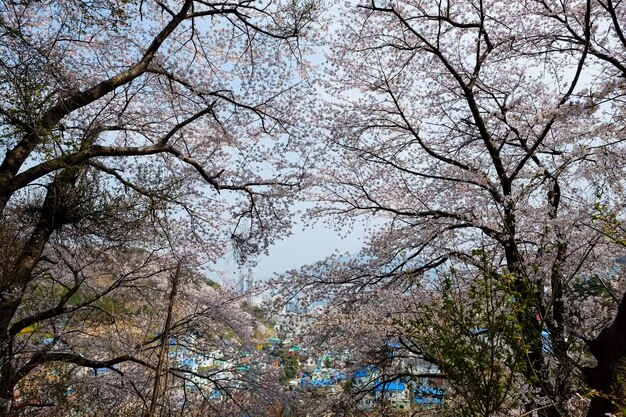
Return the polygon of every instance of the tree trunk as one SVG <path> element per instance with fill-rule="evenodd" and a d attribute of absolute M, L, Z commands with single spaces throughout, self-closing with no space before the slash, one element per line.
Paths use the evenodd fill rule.
<path fill-rule="evenodd" d="M 596 368 L 586 368 L 585 373 L 588 383 L 591 388 L 597 391 L 596 395 L 592 397 L 591 404 L 586 417 L 606 417 L 608 412 L 617 416 L 624 416 L 626 409 L 626 356 L 622 355 L 618 360 L 600 361 Z"/>
<path fill-rule="evenodd" d="M 597 395 L 593 397 L 586 417 L 606 417 L 606 413 L 610 413 L 624 417 L 626 409 L 626 297 L 622 297 L 616 317 L 612 324 L 601 331 L 597 338 L 588 343 L 591 352 L 597 361 L 597 366 L 593 368 L 585 368 L 584 373 L 587 383 L 591 389 L 597 391 Z"/>
<path fill-rule="evenodd" d="M 542 333 L 542 324 L 536 316 L 539 311 L 538 298 L 536 294 L 536 289 L 528 280 L 521 268 L 521 260 L 514 237 L 515 227 L 515 219 L 510 209 L 507 219 L 507 230 L 511 236 L 504 246 L 508 269 L 515 277 L 515 289 L 518 294 L 520 304 L 517 313 L 517 319 L 521 326 L 524 337 L 524 341 L 528 348 L 525 364 L 524 376 L 531 385 L 539 390 L 543 394 L 552 398 L 551 388 L 545 374 Z M 562 417 L 554 403 L 548 407 L 540 408 L 537 414 L 541 417 Z M 537 404 L 531 400 L 525 407 L 527 412 L 538 409 Z"/>
<path fill-rule="evenodd" d="M 6 330 L 0 332 L 0 415 L 7 416 L 11 414 L 13 395 L 13 386 L 12 382 L 13 370 L 13 340 Z M 3 316 L 7 315 L 3 306 L 7 304 L 4 300 L 0 300 L 0 314 Z"/>
<path fill-rule="evenodd" d="M 7 284 L 0 288 L 0 415 L 10 415 L 12 404 L 13 389 L 16 383 L 15 378 L 13 347 L 13 339 L 15 335 L 10 332 L 11 323 L 20 304 L 26 287 L 31 280 L 32 272 L 42 254 L 52 230 L 41 220 L 39 223 L 29 241 L 21 252 L 9 277 L 2 277 Z"/>
<path fill-rule="evenodd" d="M 3 270 L 10 271 L 7 276 L 3 276 L 0 288 L 0 416 L 11 415 L 13 390 L 17 383 L 16 376 L 17 371 L 13 348 L 13 339 L 16 335 L 11 332 L 11 325 L 22 299 L 25 289 L 31 281 L 33 271 L 40 259 L 52 233 L 64 224 L 67 219 L 66 212 L 68 205 L 68 199 L 74 191 L 72 188 L 78 178 L 80 167 L 74 167 L 66 169 L 55 178 L 49 186 L 42 205 L 40 217 L 30 238 L 17 257 L 14 264 Z"/>

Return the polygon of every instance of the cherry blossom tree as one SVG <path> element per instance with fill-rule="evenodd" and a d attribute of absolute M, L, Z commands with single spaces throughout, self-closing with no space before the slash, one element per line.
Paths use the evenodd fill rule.
<path fill-rule="evenodd" d="M 75 414 L 96 416 L 107 415 L 205 415 L 234 416 L 244 414 L 259 416 L 270 415 L 290 402 L 289 393 L 278 383 L 280 370 L 271 366 L 271 357 L 255 348 L 260 342 L 251 334 L 255 324 L 250 315 L 241 309 L 241 295 L 227 288 L 215 287 L 196 274 L 181 269 L 178 273 L 173 269 L 148 275 L 145 270 L 123 288 L 108 294 L 117 294 L 119 298 L 107 297 L 95 302 L 89 316 L 86 307 L 79 311 L 87 318 L 79 322 L 74 318 L 63 323 L 59 319 L 43 322 L 28 335 L 22 335 L 19 359 L 31 358 L 27 366 L 44 356 L 46 360 L 24 375 L 15 389 L 17 409 L 21 415 Z M 46 349 L 41 349 L 41 335 L 53 330 L 62 336 L 46 339 Z M 91 359 L 76 363 L 75 354 Z"/>
<path fill-rule="evenodd" d="M 342 263 L 331 260 L 292 274 L 299 289 L 313 288 L 311 298 L 322 297 L 350 309 L 360 298 L 369 298 L 376 309 L 384 302 L 397 303 L 416 285 L 460 270 L 477 281 L 487 276 L 510 280 L 510 295 L 517 305 L 512 311 L 519 331 L 523 365 L 520 371 L 526 397 L 519 412 L 547 416 L 570 415 L 568 406 L 579 395 L 591 397 L 589 417 L 624 409 L 624 312 L 623 281 L 615 268 L 622 252 L 615 227 L 624 218 L 623 148 L 626 43 L 622 32 L 625 13 L 623 4 L 600 1 L 553 2 L 549 1 L 499 2 L 471 1 L 368 1 L 358 5 L 346 4 L 334 37 L 326 88 L 335 98 L 324 105 L 323 112 L 333 114 L 334 124 L 321 127 L 328 138 L 328 154 L 337 157 L 317 169 L 319 187 L 315 197 L 322 203 L 313 215 L 328 215 L 344 223 L 373 218 L 384 219 L 384 224 L 375 228 L 360 259 Z M 603 289 L 593 295 L 589 286 L 597 285 Z M 374 297 L 384 289 L 392 295 Z M 431 314 L 439 314 L 434 303 Z M 468 284 L 457 289 L 467 292 Z"/>
<path fill-rule="evenodd" d="M 41 312 L 20 319 L 19 324 L 33 323 L 15 337 L 13 362 L 20 371 L 14 391 L 14 408 L 22 415 L 66 414 L 79 413 L 83 415 L 188 415 L 212 408 L 222 410 L 245 410 L 247 406 L 236 400 L 236 393 L 242 390 L 259 390 L 258 384 L 271 376 L 257 370 L 247 372 L 239 368 L 242 351 L 253 352 L 251 316 L 240 309 L 241 295 L 212 284 L 178 264 L 169 263 L 153 254 L 133 254 L 125 260 L 119 255 L 113 259 L 99 254 L 97 263 L 74 268 L 75 273 L 64 279 L 57 269 L 51 269 L 33 283 L 38 288 L 25 296 L 22 309 L 26 315 L 33 311 L 32 303 L 52 306 L 45 317 Z M 65 304 L 65 311 L 54 314 L 50 312 L 65 294 L 61 289 L 77 287 L 74 280 L 82 280 L 82 284 Z M 273 397 L 278 391 L 276 386 L 266 384 L 266 397 Z M 217 367 L 212 359 L 222 359 L 225 365 Z M 82 254 L 76 259 L 86 263 L 88 256 Z M 263 357 L 255 359 L 255 364 L 263 364 Z"/>
<path fill-rule="evenodd" d="M 101 305 L 106 297 L 145 296 L 138 282 L 172 269 L 171 260 L 184 260 L 189 267 L 211 264 L 233 247 L 241 257 L 264 249 L 275 238 L 289 231 L 288 205 L 305 181 L 304 133 L 302 129 L 306 92 L 306 32 L 318 17 L 315 1 L 276 2 L 183 0 L 179 1 L 48 0 L 44 1 L 3 1 L 0 6 L 0 134 L 4 155 L 0 164 L 0 232 L 2 239 L 0 294 L 0 411 L 8 414 L 13 408 L 13 391 L 25 377 L 52 363 L 70 363 L 87 368 L 112 367 L 119 362 L 149 366 L 120 347 L 131 340 L 115 340 L 85 327 L 94 314 L 104 321 L 112 313 Z M 58 352 L 26 340 L 35 328 L 48 328 L 55 343 L 77 341 Z M 102 357 L 85 347 L 101 343 L 108 345 Z"/>

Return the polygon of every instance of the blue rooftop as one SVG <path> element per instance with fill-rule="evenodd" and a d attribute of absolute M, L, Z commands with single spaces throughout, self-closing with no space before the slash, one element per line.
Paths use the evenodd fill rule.
<path fill-rule="evenodd" d="M 354 376 L 355 378 L 359 378 L 368 376 L 373 372 L 374 372 L 378 369 L 372 365 L 371 367 L 363 368 L 354 371 Z"/>
<path fill-rule="evenodd" d="M 382 384 L 380 384 L 376 386 L 375 391 L 404 391 L 405 389 L 405 385 L 403 382 L 399 381 L 391 381 L 393 382 L 389 382 Z"/>

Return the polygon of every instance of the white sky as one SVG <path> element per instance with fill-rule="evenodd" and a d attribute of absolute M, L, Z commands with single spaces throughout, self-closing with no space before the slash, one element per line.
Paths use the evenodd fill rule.
<path fill-rule="evenodd" d="M 337 231 L 331 229 L 320 221 L 315 227 L 303 229 L 303 223 L 296 224 L 292 230 L 292 234 L 287 238 L 272 245 L 269 249 L 269 254 L 257 257 L 255 271 L 257 280 L 263 280 L 269 278 L 275 273 L 281 273 L 291 269 L 298 268 L 306 264 L 311 264 L 337 252 L 342 254 L 346 253 L 355 254 L 361 249 L 366 231 L 365 227 L 358 223 L 342 237 Z M 233 283 L 239 278 L 239 267 L 232 258 L 225 260 L 217 265 L 217 270 L 225 270 L 227 282 Z"/>

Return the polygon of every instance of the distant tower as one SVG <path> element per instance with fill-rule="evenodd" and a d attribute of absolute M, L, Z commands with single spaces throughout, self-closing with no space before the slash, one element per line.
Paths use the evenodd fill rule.
<path fill-rule="evenodd" d="M 245 270 L 240 270 L 240 275 L 238 285 L 238 289 L 240 294 L 245 295 L 248 302 L 252 302 L 254 297 L 252 295 L 252 291 L 254 286 L 255 278 L 255 273 L 254 269 L 251 265 Z"/>
<path fill-rule="evenodd" d="M 238 289 L 240 294 L 245 294 L 246 292 L 246 285 L 245 287 L 246 282 L 245 275 L 243 270 L 241 270 L 238 284 Z"/>
<path fill-rule="evenodd" d="M 253 289 L 254 283 L 254 269 L 252 266 L 248 266 L 246 280 L 246 290 L 248 293 L 248 298 L 252 297 L 251 296 L 250 294 Z M 250 299 L 247 301 L 251 301 Z"/>

